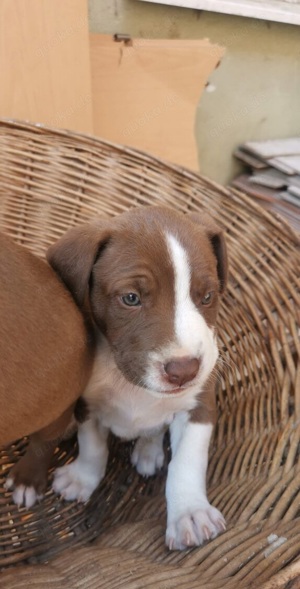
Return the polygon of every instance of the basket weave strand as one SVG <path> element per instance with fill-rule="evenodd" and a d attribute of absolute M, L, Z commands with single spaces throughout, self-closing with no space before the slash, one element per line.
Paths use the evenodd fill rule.
<path fill-rule="evenodd" d="M 211 451 L 208 475 L 209 498 L 224 514 L 228 523 L 227 532 L 200 548 L 184 552 L 168 552 L 164 545 L 165 515 L 164 486 L 167 466 L 155 477 L 143 480 L 130 465 L 131 445 L 112 439 L 107 476 L 86 506 L 65 503 L 48 491 L 44 500 L 28 512 L 13 505 L 3 486 L 9 468 L 25 450 L 26 439 L 0 451 L 0 551 L 1 587 L 12 589 L 47 586 L 51 579 L 51 589 L 78 587 L 112 589 L 122 585 L 129 589 L 146 588 L 223 589 L 293 587 L 300 570 L 300 475 L 299 442 L 300 438 L 299 239 L 284 221 L 262 209 L 248 197 L 236 191 L 229 191 L 194 173 L 165 163 L 142 152 L 110 144 L 94 138 L 12 121 L 0 121 L 0 229 L 42 257 L 47 247 L 68 229 L 97 215 L 115 215 L 131 207 L 146 204 L 165 204 L 183 211 L 208 211 L 226 232 L 230 258 L 230 280 L 219 315 L 218 330 L 221 355 L 218 400 L 219 416 Z M 76 441 L 62 443 L 55 454 L 53 467 L 69 461 L 76 453 Z"/>

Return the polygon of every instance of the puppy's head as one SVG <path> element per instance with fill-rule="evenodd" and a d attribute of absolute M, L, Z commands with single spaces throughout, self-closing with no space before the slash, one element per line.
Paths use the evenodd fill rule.
<path fill-rule="evenodd" d="M 214 330 L 217 314 L 219 295 L 224 291 L 227 275 L 227 259 L 225 242 L 222 232 L 208 216 L 201 214 L 184 215 L 171 209 L 160 207 L 139 207 L 112 219 L 100 220 L 71 230 L 49 249 L 47 256 L 49 262 L 71 291 L 80 308 L 88 302 L 95 322 L 110 344 L 118 368 L 130 382 L 146 388 L 156 396 L 175 394 L 184 394 L 194 386 L 201 387 L 214 367 L 218 354 Z"/>

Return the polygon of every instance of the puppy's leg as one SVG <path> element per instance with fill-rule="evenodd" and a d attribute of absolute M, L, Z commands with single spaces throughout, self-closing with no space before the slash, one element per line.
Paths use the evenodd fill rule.
<path fill-rule="evenodd" d="M 164 430 L 153 436 L 141 437 L 136 441 L 131 458 L 131 463 L 135 466 L 138 473 L 144 476 L 149 476 L 154 475 L 157 470 L 162 468 L 164 461 L 163 439 L 164 439 L 165 430 Z"/>
<path fill-rule="evenodd" d="M 24 506 L 29 509 L 35 504 L 36 500 L 41 498 L 46 490 L 47 484 L 47 475 L 54 449 L 61 440 L 65 430 L 69 423 L 73 412 L 73 406 L 71 406 L 54 422 L 42 430 L 30 436 L 29 443 L 25 454 L 16 464 L 10 472 L 5 485 L 6 490 L 13 490 L 13 500 L 19 507 Z"/>
<path fill-rule="evenodd" d="M 56 470 L 54 474 L 53 490 L 62 495 L 65 500 L 77 500 L 83 502 L 87 501 L 99 484 L 105 473 L 108 455 L 107 442 L 108 430 L 100 425 L 96 419 L 89 419 L 80 425 L 79 424 L 78 432 L 79 454 L 75 461 Z"/>
<path fill-rule="evenodd" d="M 47 474 L 51 459 L 56 445 L 56 441 L 48 442 L 43 442 L 37 434 L 31 436 L 27 450 L 25 454 L 12 469 L 5 484 L 6 490 L 13 490 L 12 499 L 19 507 L 23 506 L 29 509 L 35 504 L 37 500 L 41 499 L 47 487 Z"/>
<path fill-rule="evenodd" d="M 211 423 L 200 423 L 190 422 L 188 413 L 178 413 L 170 428 L 171 435 L 172 459 L 169 466 L 166 487 L 167 509 L 167 520 L 166 543 L 170 549 L 181 549 L 201 544 L 206 540 L 214 538 L 217 534 L 225 529 L 225 521 L 221 513 L 208 502 L 206 491 L 206 475 L 209 444 L 213 427 Z"/>

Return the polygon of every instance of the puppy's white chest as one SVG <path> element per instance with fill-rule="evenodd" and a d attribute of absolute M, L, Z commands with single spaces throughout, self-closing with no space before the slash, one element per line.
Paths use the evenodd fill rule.
<path fill-rule="evenodd" d="M 174 411 L 170 408 L 162 408 L 160 402 L 152 399 L 148 399 L 149 395 L 136 386 L 134 391 L 125 385 L 123 389 L 116 394 L 116 389 L 110 391 L 110 394 L 104 395 L 98 413 L 98 418 L 104 426 L 109 428 L 114 434 L 124 439 L 132 439 L 144 435 L 171 423 L 174 416 Z"/>
<path fill-rule="evenodd" d="M 133 385 L 127 381 L 117 367 L 108 346 L 100 346 L 97 354 L 92 375 L 84 395 L 91 411 L 96 413 L 98 418 L 102 425 L 108 428 L 116 435 L 124 439 L 133 439 L 169 425 L 178 411 L 192 409 L 196 403 L 194 396 L 188 398 L 184 397 L 157 398 L 144 388 Z"/>

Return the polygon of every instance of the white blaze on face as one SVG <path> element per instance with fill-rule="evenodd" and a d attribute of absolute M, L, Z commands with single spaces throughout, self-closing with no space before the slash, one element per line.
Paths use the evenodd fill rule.
<path fill-rule="evenodd" d="M 170 234 L 166 235 L 169 252 L 174 270 L 175 280 L 175 330 L 176 342 L 179 348 L 176 355 L 180 355 L 180 349 L 182 349 L 182 355 L 189 355 L 193 357 L 199 357 L 202 350 L 201 339 L 199 335 L 201 331 L 205 331 L 205 322 L 199 313 L 191 298 L 190 289 L 191 291 L 191 270 L 187 254 L 185 250 L 176 238 Z"/>
<path fill-rule="evenodd" d="M 208 325 L 191 298 L 191 281 L 192 269 L 188 254 L 182 245 L 174 235 L 166 233 L 166 242 L 174 273 L 175 306 L 174 312 L 174 341 L 156 352 L 151 353 L 148 373 L 145 380 L 148 387 L 158 391 L 162 391 L 173 388 L 162 381 L 161 373 L 157 368 L 158 364 L 163 365 L 172 359 L 183 357 L 198 358 L 201 364 L 198 376 L 193 383 L 202 386 L 215 365 L 218 355 L 218 351 L 213 330 Z"/>

